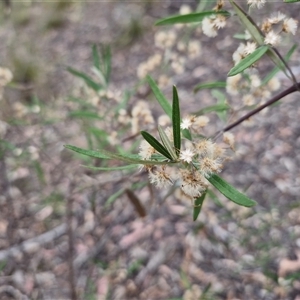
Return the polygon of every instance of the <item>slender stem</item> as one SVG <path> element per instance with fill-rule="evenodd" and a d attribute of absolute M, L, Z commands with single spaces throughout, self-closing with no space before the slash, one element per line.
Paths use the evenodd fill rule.
<path fill-rule="evenodd" d="M 73 266 L 74 252 L 74 235 L 72 226 L 73 216 L 73 199 L 70 195 L 67 200 L 67 227 L 68 241 L 69 251 L 68 255 L 69 275 L 70 297 L 72 300 L 76 300 L 78 299 L 76 290 L 75 277 L 75 271 Z"/>
<path fill-rule="evenodd" d="M 289 72 L 292 77 L 292 82 L 293 80 L 294 85 L 297 85 L 297 89 L 299 90 L 299 84 L 298 86 L 297 81 L 295 77 L 295 76 L 292 71 L 288 64 L 277 49 L 275 47 L 271 48 L 273 49 L 279 58 L 283 63 L 285 67 Z"/>
<path fill-rule="evenodd" d="M 279 94 L 275 96 L 268 101 L 264 104 L 251 111 L 244 116 L 239 119 L 233 123 L 227 126 L 223 129 L 223 132 L 228 131 L 240 124 L 247 119 L 261 111 L 263 109 L 273 104 L 281 99 L 286 96 L 294 92 L 299 90 L 300 84 L 300 82 L 298 82 L 294 85 L 293 85 Z"/>

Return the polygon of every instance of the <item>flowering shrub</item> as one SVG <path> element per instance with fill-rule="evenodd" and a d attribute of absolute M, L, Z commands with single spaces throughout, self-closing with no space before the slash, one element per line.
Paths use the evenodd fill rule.
<path fill-rule="evenodd" d="M 147 171 L 150 183 L 159 188 L 168 188 L 172 186 L 180 189 L 182 194 L 191 201 L 194 208 L 194 221 L 198 217 L 204 199 L 211 184 L 230 200 L 237 204 L 249 207 L 254 206 L 255 202 L 239 192 L 222 178 L 218 175 L 221 171 L 230 151 L 234 151 L 234 136 L 228 131 L 292 92 L 299 90 L 299 86 L 288 62 L 296 47 L 292 46 L 286 55 L 282 56 L 276 46 L 280 45 L 287 35 L 295 35 L 298 21 L 280 12 L 276 12 L 259 23 L 252 18 L 251 13 L 264 6 L 266 0 L 247 0 L 247 12 L 233 0 L 225 1 L 219 0 L 211 10 L 203 11 L 203 6 L 199 5 L 200 11 L 192 12 L 187 6 L 181 7 L 180 14 L 157 21 L 156 25 L 175 25 L 175 31 L 159 31 L 155 36 L 155 44 L 160 52 L 152 56 L 139 66 L 137 70 L 137 75 L 141 83 L 148 82 L 155 97 L 166 115 L 160 118 L 158 128 L 159 139 L 152 134 L 154 127 L 154 118 L 146 102 L 141 101 L 132 109 L 130 117 L 122 105 L 117 105 L 116 113 L 118 122 L 125 124 L 130 127 L 134 137 L 139 131 L 144 139 L 140 145 L 138 154 L 129 154 L 122 151 L 117 154 L 101 149 L 96 151 L 83 149 L 66 144 L 66 148 L 85 155 L 106 160 L 115 159 L 129 163 L 124 167 L 100 167 L 99 170 L 124 170 L 136 167 Z M 175 74 L 180 74 L 184 71 L 186 58 L 182 55 L 175 52 L 187 52 L 190 60 L 196 57 L 201 53 L 201 44 L 190 36 L 189 41 L 185 43 L 176 41 L 178 32 L 193 28 L 198 35 L 200 23 L 203 34 L 212 38 L 216 37 L 226 25 L 229 19 L 237 16 L 246 32 L 236 36 L 244 40 L 232 54 L 233 66 L 229 71 L 226 82 L 208 82 L 197 85 L 193 91 L 197 92 L 204 89 L 226 88 L 227 93 L 231 98 L 230 102 L 225 101 L 222 93 L 214 93 L 220 100 L 217 105 L 205 108 L 181 119 L 180 103 L 177 89 L 173 85 L 173 95 L 172 106 L 161 91 L 164 86 L 170 84 L 170 80 L 165 74 L 159 76 L 158 83 L 148 74 L 163 65 L 170 66 L 169 70 Z M 214 135 L 206 137 L 202 129 L 208 125 L 210 119 L 204 114 L 208 112 L 226 113 L 230 109 L 236 112 L 252 109 L 246 114 Z M 103 79 L 100 86 L 86 75 L 70 68 L 72 74 L 81 77 L 98 95 L 108 88 L 108 74 L 110 61 L 104 59 L 102 67 L 99 63 L 98 53 L 94 51 L 94 62 L 96 66 L 98 77 Z M 268 56 L 275 65 L 274 69 L 262 79 L 260 75 L 258 61 L 264 56 Z M 272 93 L 280 89 L 281 83 L 275 76 L 280 69 L 291 80 L 292 86 L 272 98 Z M 223 141 L 216 143 L 219 136 L 223 136 Z M 141 127 L 148 127 L 150 131 L 143 131 Z"/>

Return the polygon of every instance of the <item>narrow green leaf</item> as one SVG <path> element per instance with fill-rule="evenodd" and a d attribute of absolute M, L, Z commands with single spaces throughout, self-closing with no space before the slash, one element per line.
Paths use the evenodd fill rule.
<path fill-rule="evenodd" d="M 246 28 L 252 37 L 256 42 L 258 45 L 262 45 L 264 41 L 263 35 L 262 34 L 259 29 L 256 25 L 244 10 L 232 0 L 229 0 L 233 8 L 240 19 L 245 28 Z"/>
<path fill-rule="evenodd" d="M 75 152 L 88 156 L 96 158 L 105 159 L 110 159 L 110 157 L 99 151 L 89 150 L 83 149 L 75 146 L 69 145 L 64 145 L 64 147 Z"/>
<path fill-rule="evenodd" d="M 236 65 L 229 71 L 228 76 L 233 76 L 240 73 L 252 65 L 257 61 L 266 53 L 269 48 L 269 46 L 265 45 L 258 48 L 253 52 L 244 58 Z"/>
<path fill-rule="evenodd" d="M 180 125 L 181 121 L 180 112 L 179 99 L 177 90 L 176 86 L 173 86 L 173 94 L 172 113 L 173 133 L 174 145 L 175 151 L 177 155 L 177 157 L 179 156 L 181 145 L 181 132 Z"/>
<path fill-rule="evenodd" d="M 119 198 L 125 191 L 125 189 L 123 188 L 119 190 L 113 194 L 107 199 L 105 203 L 104 208 L 106 208 L 112 204 L 113 204 L 113 202 Z"/>
<path fill-rule="evenodd" d="M 234 34 L 233 37 L 234 38 L 238 39 L 247 40 L 247 38 L 248 38 L 246 34 Z"/>
<path fill-rule="evenodd" d="M 209 106 L 202 109 L 196 112 L 195 115 L 199 116 L 200 115 L 204 115 L 211 112 L 222 112 L 227 110 L 231 108 L 226 104 L 217 104 L 215 105 Z"/>
<path fill-rule="evenodd" d="M 204 200 L 206 196 L 206 190 L 203 194 L 194 201 L 194 206 L 193 217 L 193 221 L 196 221 L 201 211 Z"/>
<path fill-rule="evenodd" d="M 171 105 L 165 97 L 155 82 L 151 76 L 147 75 L 146 80 L 147 78 L 148 83 L 150 86 L 157 100 L 161 106 L 162 108 L 169 117 L 172 118 L 172 109 Z"/>
<path fill-rule="evenodd" d="M 167 149 L 156 139 L 150 134 L 148 132 L 142 131 L 141 130 L 141 134 L 148 143 L 155 149 L 160 153 L 169 159 L 172 160 L 172 157 Z"/>
<path fill-rule="evenodd" d="M 300 0 L 284 0 L 285 3 L 291 3 L 300 2 Z"/>
<path fill-rule="evenodd" d="M 106 82 L 108 83 L 110 78 L 111 72 L 111 50 L 110 46 L 106 46 L 103 51 L 104 51 L 103 58 L 103 59 L 105 66 L 105 72 Z"/>
<path fill-rule="evenodd" d="M 189 140 L 192 141 L 192 137 L 191 133 L 188 129 L 184 129 L 183 131 L 182 129 L 182 133 L 183 137 L 184 137 Z"/>
<path fill-rule="evenodd" d="M 96 112 L 86 111 L 73 111 L 68 114 L 69 117 L 83 118 L 94 119 L 104 119 L 100 117 Z"/>
<path fill-rule="evenodd" d="M 199 92 L 197 91 L 205 89 L 220 88 L 226 88 L 226 82 L 206 82 L 208 83 L 199 84 L 194 87 L 194 93 Z"/>
<path fill-rule="evenodd" d="M 100 69 L 100 59 L 97 47 L 94 43 L 94 45 L 92 47 L 93 62 L 95 69 L 96 67 L 99 71 Z"/>
<path fill-rule="evenodd" d="M 176 15 L 159 20 L 154 24 L 157 25 L 168 25 L 182 23 L 187 23 L 200 22 L 206 17 L 210 17 L 208 16 L 220 14 L 226 16 L 230 16 L 230 13 L 226 11 L 217 11 L 219 12 L 213 11 L 204 11 L 206 12 L 201 12 L 193 13 L 182 15 Z"/>
<path fill-rule="evenodd" d="M 207 178 L 207 179 L 212 185 L 222 193 L 225 197 L 239 205 L 247 207 L 251 207 L 255 205 L 256 205 L 256 201 L 253 200 L 249 198 L 245 195 L 238 191 L 232 186 L 219 176 L 215 174 L 214 174 Z"/>
<path fill-rule="evenodd" d="M 276 66 L 275 66 L 272 70 L 263 80 L 261 84 L 261 86 L 263 86 L 269 82 L 280 70 L 280 68 Z M 297 44 L 294 44 L 290 49 L 286 55 L 285 54 L 284 58 L 287 62 L 291 59 L 290 58 L 296 49 L 297 48 Z"/>
<path fill-rule="evenodd" d="M 67 70 L 72 74 L 75 76 L 80 78 L 84 80 L 87 85 L 94 90 L 97 91 L 101 90 L 102 86 L 95 82 L 91 77 L 84 73 L 76 70 L 70 67 L 68 67 Z"/>
<path fill-rule="evenodd" d="M 158 129 L 160 137 L 164 145 L 168 152 L 171 156 L 172 160 L 177 160 L 177 156 L 178 157 L 172 144 L 171 143 L 171 142 L 164 131 L 161 126 L 158 126 Z"/>
<path fill-rule="evenodd" d="M 88 168 L 92 170 L 99 171 L 97 170 L 102 171 L 111 171 L 126 170 L 136 168 L 140 166 L 137 164 L 131 164 L 129 165 L 117 167 L 97 167 L 82 165 L 84 167 Z"/>
<path fill-rule="evenodd" d="M 64 145 L 64 147 L 75 152 L 91 157 L 95 158 L 106 159 L 114 159 L 127 162 L 134 164 L 153 165 L 164 165 L 169 163 L 167 162 L 155 161 L 143 160 L 135 158 L 137 156 L 135 155 L 123 155 L 112 153 L 109 152 L 102 149 L 97 151 L 92 150 L 88 150 L 76 147 L 77 146 L 68 145 Z"/>

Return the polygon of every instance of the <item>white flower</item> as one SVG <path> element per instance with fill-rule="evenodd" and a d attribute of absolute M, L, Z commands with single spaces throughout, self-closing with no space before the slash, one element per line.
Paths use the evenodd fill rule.
<path fill-rule="evenodd" d="M 295 35 L 298 25 L 298 21 L 292 18 L 288 18 L 290 19 L 285 19 L 283 23 L 283 28 L 282 28 L 284 32 L 291 33 L 294 35 Z"/>
<path fill-rule="evenodd" d="M 273 14 L 272 15 L 269 19 L 268 17 L 268 22 L 270 22 L 272 24 L 276 24 L 280 22 L 286 18 L 286 15 L 280 12 L 277 12 Z"/>
<path fill-rule="evenodd" d="M 255 7 L 255 6 L 259 9 L 263 7 L 266 1 L 267 0 L 247 0 L 247 4 L 251 7 Z"/>
<path fill-rule="evenodd" d="M 235 63 L 235 65 L 241 61 L 244 58 L 248 55 L 252 53 L 256 48 L 257 46 L 255 42 L 247 42 L 247 44 L 246 45 L 242 43 L 241 43 L 237 49 L 233 54 L 232 56 L 233 60 Z"/>
<path fill-rule="evenodd" d="M 226 86 L 226 91 L 231 95 L 237 95 L 239 90 L 239 83 L 242 77 L 241 74 L 239 74 L 229 77 L 227 77 Z"/>
<path fill-rule="evenodd" d="M 251 106 L 255 104 L 255 99 L 252 94 L 245 94 L 242 99 L 242 100 L 244 104 L 245 105 L 247 106 Z"/>
<path fill-rule="evenodd" d="M 273 77 L 273 78 L 269 80 L 268 85 L 268 86 L 271 91 L 275 91 L 279 89 L 281 85 L 281 84 L 278 78 L 277 77 Z"/>
<path fill-rule="evenodd" d="M 247 44 L 244 49 L 244 53 L 246 56 L 250 54 L 255 51 L 255 50 L 257 46 L 255 42 L 247 42 Z"/>
<path fill-rule="evenodd" d="M 203 19 L 202 24 L 202 29 L 204 34 L 209 37 L 213 37 L 217 36 L 217 30 L 215 26 L 214 25 L 213 20 L 209 17 L 207 17 Z"/>
<path fill-rule="evenodd" d="M 261 85 L 261 81 L 258 75 L 254 74 L 253 74 L 251 75 L 250 76 L 251 87 L 253 88 L 257 88 Z"/>
<path fill-rule="evenodd" d="M 265 44 L 269 44 L 273 46 L 277 45 L 280 41 L 281 40 L 280 36 L 273 31 L 271 31 L 267 33 L 264 40 Z"/>
<path fill-rule="evenodd" d="M 180 125 L 181 129 L 187 129 L 191 127 L 192 123 L 191 119 L 189 118 L 186 118 L 182 119 L 182 121 Z"/>
<path fill-rule="evenodd" d="M 223 137 L 224 144 L 225 143 L 229 145 L 231 149 L 234 149 L 235 139 L 234 135 L 232 133 L 228 132 L 224 132 Z"/>
<path fill-rule="evenodd" d="M 179 175 L 181 188 L 183 192 L 187 195 L 191 197 L 197 197 L 201 196 L 201 193 L 207 189 L 207 185 L 206 184 L 205 179 L 198 171 L 180 170 L 180 174 Z"/>
<path fill-rule="evenodd" d="M 188 163 L 192 162 L 193 156 L 195 155 L 193 151 L 194 150 L 192 150 L 189 148 L 187 148 L 187 149 L 180 152 L 180 154 L 179 158 L 183 161 L 187 162 Z"/>
<path fill-rule="evenodd" d="M 203 175 L 206 177 L 210 176 L 213 173 L 219 173 L 222 169 L 223 166 L 222 165 L 220 158 L 216 158 L 204 157 L 200 162 L 200 169 Z"/>
<path fill-rule="evenodd" d="M 220 14 L 219 13 L 216 17 L 215 15 L 215 18 L 213 22 L 214 25 L 217 29 L 224 28 L 226 24 L 226 17 Z"/>
<path fill-rule="evenodd" d="M 180 15 L 190 14 L 192 11 L 191 7 L 188 5 L 185 4 L 181 5 L 179 12 Z"/>
<path fill-rule="evenodd" d="M 164 167 L 160 168 L 160 169 L 152 171 L 150 169 L 149 174 L 149 178 L 150 182 L 159 188 L 163 188 L 173 184 L 173 182 L 170 176 L 166 171 Z"/>
<path fill-rule="evenodd" d="M 232 56 L 233 60 L 235 63 L 235 65 L 241 61 L 244 57 L 245 44 L 241 43 L 237 49 L 233 54 Z"/>
<path fill-rule="evenodd" d="M 140 147 L 139 156 L 144 160 L 150 160 L 151 156 L 155 153 L 155 149 L 145 140 L 144 139 L 141 143 L 139 149 Z"/>
<path fill-rule="evenodd" d="M 194 124 L 195 122 L 195 126 L 204 127 L 208 124 L 209 120 L 210 119 L 206 116 L 198 116 L 200 117 L 196 117 Z"/>

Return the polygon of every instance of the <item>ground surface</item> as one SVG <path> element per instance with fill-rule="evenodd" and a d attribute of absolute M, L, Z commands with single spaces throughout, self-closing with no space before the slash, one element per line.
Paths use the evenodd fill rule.
<path fill-rule="evenodd" d="M 89 140 L 86 129 L 93 124 L 96 128 L 102 121 L 86 121 L 69 114 L 79 107 L 67 100 L 72 95 L 80 95 L 86 102 L 81 108 L 90 105 L 95 94 L 86 91 L 81 82 L 66 71 L 67 65 L 90 73 L 92 44 L 111 44 L 113 52 L 111 90 L 122 93 L 134 90 L 138 65 L 159 50 L 154 45 L 154 22 L 157 18 L 176 13 L 181 3 L 78 3 L 70 4 L 62 3 L 14 4 L 10 14 L 2 14 L 0 30 L 0 65 L 10 68 L 14 75 L 13 85 L 6 87 L 2 101 L 1 120 L 10 124 L 3 136 L 3 154 L 0 166 L 1 189 L 0 202 L 0 291 L 1 299 L 135 299 L 300 299 L 300 219 L 299 186 L 300 182 L 299 121 L 300 108 L 297 94 L 286 97 L 282 103 L 253 118 L 254 123 L 232 129 L 236 137 L 236 152 L 223 170 L 222 176 L 259 203 L 252 210 L 238 207 L 216 193 L 220 202 L 207 198 L 198 221 L 192 222 L 192 207 L 190 203 L 165 192 L 160 193 L 142 182 L 147 179 L 146 174 L 134 173 L 128 176 L 116 171 L 109 173 L 93 172 L 80 166 L 95 161 L 84 161 L 63 148 L 64 143 L 87 148 Z M 232 65 L 231 56 L 239 43 L 229 36 L 236 27 L 229 24 L 221 38 L 210 39 L 196 32 L 191 36 L 201 41 L 201 54 L 193 59 L 188 58 L 183 74 L 172 74 L 170 82 L 163 90 L 169 97 L 172 83 L 177 85 L 185 113 L 217 102 L 209 92 L 203 91 L 194 95 L 192 91 L 194 85 L 204 81 L 224 80 Z M 147 100 L 157 116 L 161 113 L 146 84 L 133 93 L 128 103 L 128 113 L 139 100 Z M 142 219 L 124 191 L 139 185 L 135 192 L 148 213 Z M 212 127 L 207 129 L 209 135 L 225 126 L 215 115 L 211 114 Z M 115 143 L 127 149 L 131 142 L 124 142 L 123 138 L 132 135 L 128 127 Z M 298 11 L 278 2 L 279 8 L 295 17 Z M 298 49 L 291 61 L 297 76 L 299 55 Z M 291 84 L 280 74 L 282 81 L 282 90 Z M 153 77 L 170 70 L 165 67 L 154 72 Z M 95 101 L 100 115 L 105 107 Z M 267 59 L 262 64 L 269 68 Z M 102 146 L 94 143 L 94 149 Z"/>

